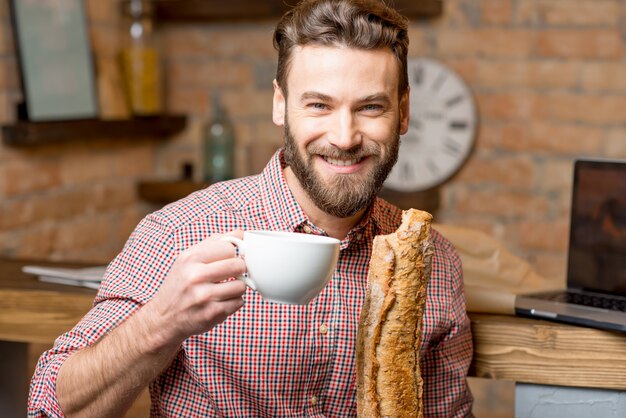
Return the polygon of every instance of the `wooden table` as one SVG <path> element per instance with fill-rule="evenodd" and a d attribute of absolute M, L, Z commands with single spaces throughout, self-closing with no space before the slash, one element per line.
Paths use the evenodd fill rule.
<path fill-rule="evenodd" d="M 30 374 L 28 366 L 28 343 L 38 343 L 51 344 L 59 335 L 72 328 L 91 307 L 96 292 L 90 289 L 39 282 L 34 276 L 22 272 L 21 267 L 27 263 L 0 259 L 0 416 L 5 417 L 25 416 Z M 32 264 L 44 265 L 49 263 L 32 262 Z"/>
<path fill-rule="evenodd" d="M 471 372 L 473 376 L 516 381 L 521 384 L 546 385 L 553 387 L 575 387 L 626 391 L 626 334 L 592 329 L 503 315 L 470 314 L 474 338 L 474 358 Z M 25 370 L 25 343 L 52 343 L 57 336 L 70 329 L 91 307 L 95 294 L 93 290 L 39 282 L 35 277 L 21 272 L 24 262 L 0 260 L 0 342 L 0 358 L 4 362 L 0 376 L 0 394 L 13 390 L 13 397 L 7 399 L 25 399 L 29 376 L 23 375 L 16 380 L 19 370 Z M 2 416 L 24 416 L 1 413 Z M 0 396 L 0 413 L 3 406 Z M 10 358 L 18 360 L 6 362 Z"/>

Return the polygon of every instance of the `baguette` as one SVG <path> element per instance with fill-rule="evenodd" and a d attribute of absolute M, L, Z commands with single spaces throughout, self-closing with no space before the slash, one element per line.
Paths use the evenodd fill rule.
<path fill-rule="evenodd" d="M 394 234 L 374 237 L 373 249 L 368 276 L 368 287 L 361 313 L 357 336 L 357 409 L 359 418 L 412 418 L 423 417 L 423 383 L 419 362 L 419 349 L 422 332 L 422 321 L 431 269 L 432 247 L 430 240 L 430 224 L 433 218 L 429 213 L 413 209 L 403 212 L 401 226 Z"/>

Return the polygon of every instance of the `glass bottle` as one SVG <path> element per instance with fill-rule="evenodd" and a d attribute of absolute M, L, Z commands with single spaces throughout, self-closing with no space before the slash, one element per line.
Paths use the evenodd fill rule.
<path fill-rule="evenodd" d="M 122 70 L 129 102 L 133 114 L 140 116 L 148 116 L 157 114 L 162 112 L 161 76 L 160 61 L 153 32 L 154 5 L 152 0 L 127 0 L 122 2 L 122 10 L 127 26 L 126 41 L 121 53 Z"/>
<path fill-rule="evenodd" d="M 211 119 L 205 127 L 204 131 L 203 146 L 204 168 L 204 180 L 211 183 L 214 183 L 234 178 L 234 150 L 235 142 L 233 126 L 225 109 L 220 102 L 218 93 L 214 93 L 212 101 L 213 103 L 213 111 Z"/>

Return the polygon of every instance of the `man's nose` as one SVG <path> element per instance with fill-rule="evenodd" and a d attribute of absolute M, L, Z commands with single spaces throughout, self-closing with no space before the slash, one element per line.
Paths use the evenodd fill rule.
<path fill-rule="evenodd" d="M 349 109 L 339 111 L 336 115 L 332 132 L 329 136 L 329 142 L 338 148 L 346 150 L 351 149 L 358 145 L 362 142 L 362 136 L 359 129 L 359 123 L 355 114 Z"/>

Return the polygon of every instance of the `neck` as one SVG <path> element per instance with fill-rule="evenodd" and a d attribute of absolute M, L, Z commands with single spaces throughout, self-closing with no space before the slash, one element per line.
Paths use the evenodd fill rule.
<path fill-rule="evenodd" d="M 303 188 L 290 167 L 286 167 L 283 171 L 288 185 L 296 200 L 312 223 L 326 232 L 331 237 L 341 240 L 345 238 L 350 230 L 359 222 L 365 213 L 365 209 L 361 210 L 354 215 L 346 218 L 335 217 L 323 211 L 311 200 L 309 196 Z"/>

